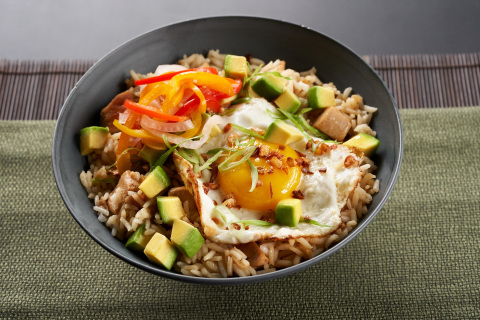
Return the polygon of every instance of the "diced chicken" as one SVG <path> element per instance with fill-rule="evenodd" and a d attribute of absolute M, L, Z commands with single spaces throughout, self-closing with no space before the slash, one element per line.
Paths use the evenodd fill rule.
<path fill-rule="evenodd" d="M 169 190 L 168 195 L 169 196 L 174 196 L 179 198 L 183 205 L 187 200 L 188 202 L 188 210 L 190 214 L 192 214 L 197 211 L 197 210 L 194 198 L 192 194 L 188 191 L 187 187 L 183 186 L 181 187 L 176 187 Z"/>
<path fill-rule="evenodd" d="M 128 195 L 128 191 L 132 191 L 136 192 L 139 190 L 139 186 L 141 182 L 141 176 L 139 173 L 126 170 L 121 176 L 117 185 L 110 195 L 107 202 L 109 210 L 114 213 L 118 214 L 125 200 Z"/>
<path fill-rule="evenodd" d="M 334 107 L 327 107 L 324 111 L 316 120 L 313 126 L 317 129 L 324 133 L 331 138 L 338 141 L 343 141 L 345 138 L 351 127 L 351 123 L 349 119 L 340 111 Z"/>
<path fill-rule="evenodd" d="M 104 108 L 102 110 L 100 114 L 100 120 L 101 126 L 108 127 L 111 134 L 115 133 L 120 131 L 112 124 L 114 120 L 119 118 L 119 114 L 125 111 L 127 109 L 123 105 L 126 99 L 133 101 L 135 97 L 132 88 L 128 90 L 123 92 L 119 94 Z"/>
<path fill-rule="evenodd" d="M 260 248 L 257 243 L 253 242 L 248 243 L 236 245 L 236 247 L 242 251 L 247 257 L 250 264 L 253 267 L 263 266 L 264 264 L 268 263 L 269 260 L 264 253 Z"/>

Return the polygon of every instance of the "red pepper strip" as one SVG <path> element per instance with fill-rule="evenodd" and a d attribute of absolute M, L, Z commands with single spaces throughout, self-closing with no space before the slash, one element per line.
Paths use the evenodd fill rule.
<path fill-rule="evenodd" d="M 234 94 L 238 94 L 242 87 L 242 80 L 238 79 L 234 79 L 228 78 L 227 79 L 232 85 L 234 92 Z"/>
<path fill-rule="evenodd" d="M 200 103 L 200 99 L 196 96 L 192 97 L 194 98 L 191 98 L 187 101 L 184 104 L 175 114 L 175 115 L 180 116 L 189 116 L 191 113 L 192 112 L 198 108 Z M 208 107 L 208 102 L 207 105 Z"/>
<path fill-rule="evenodd" d="M 206 67 L 202 68 L 196 68 L 179 71 L 173 72 L 169 72 L 162 74 L 161 75 L 143 79 L 137 80 L 135 81 L 135 85 L 138 86 L 140 85 L 153 83 L 155 82 L 166 81 L 170 80 L 173 76 L 184 73 L 193 71 L 196 72 L 205 72 L 213 74 L 218 75 L 218 71 L 214 68 Z"/>
<path fill-rule="evenodd" d="M 138 113 L 143 114 L 144 114 L 153 118 L 176 122 L 180 121 L 184 121 L 188 119 L 188 117 L 165 114 L 158 109 L 150 106 L 147 106 L 141 105 L 130 100 L 125 100 L 124 105 L 126 108 Z"/>

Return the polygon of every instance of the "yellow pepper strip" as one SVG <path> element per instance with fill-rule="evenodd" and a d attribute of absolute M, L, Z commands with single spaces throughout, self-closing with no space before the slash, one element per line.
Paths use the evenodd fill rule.
<path fill-rule="evenodd" d="M 170 98 L 168 94 L 162 106 L 163 113 L 164 112 L 168 114 L 171 114 L 170 110 L 179 104 L 184 95 L 185 87 L 184 85 L 181 85 L 174 93 L 173 89 L 171 92 L 173 93 Z"/>
<path fill-rule="evenodd" d="M 172 91 L 172 86 L 163 82 L 159 82 L 147 93 L 140 99 L 139 104 L 148 106 L 155 99 L 159 96 L 162 95 L 169 95 Z M 146 87 L 144 90 L 147 89 Z"/>
<path fill-rule="evenodd" d="M 175 76 L 171 79 L 169 83 L 172 87 L 174 93 L 181 83 L 188 82 L 192 82 L 197 86 L 205 86 L 211 89 L 225 94 L 229 96 L 233 96 L 234 92 L 232 85 L 227 79 L 218 75 L 213 74 L 205 72 L 191 72 L 179 74 Z"/>
<path fill-rule="evenodd" d="M 201 113 L 198 109 L 194 111 L 193 111 L 191 115 L 191 119 L 193 123 L 194 127 L 194 128 L 188 130 L 179 136 L 185 138 L 190 138 L 194 136 L 201 130 L 202 126 L 202 111 Z"/>
<path fill-rule="evenodd" d="M 198 110 L 199 111 L 203 114 L 206 110 L 206 100 L 203 93 L 201 91 L 198 87 L 193 84 L 193 81 L 192 83 L 188 83 L 187 86 L 190 89 L 197 95 L 200 100 L 200 104 Z"/>
<path fill-rule="evenodd" d="M 150 133 L 144 129 L 131 129 L 123 125 L 116 119 L 113 121 L 113 125 L 119 129 L 119 130 L 128 135 L 134 137 L 143 139 L 147 139 L 158 142 L 164 142 L 163 139 L 156 136 Z"/>
<path fill-rule="evenodd" d="M 160 143 L 151 139 L 147 138 L 143 138 L 142 141 L 144 144 L 151 148 L 155 150 L 165 150 L 166 148 L 165 144 L 164 143 Z"/>

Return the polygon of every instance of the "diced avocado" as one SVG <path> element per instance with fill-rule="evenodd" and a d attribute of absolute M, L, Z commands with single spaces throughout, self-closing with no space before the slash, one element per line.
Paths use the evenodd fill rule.
<path fill-rule="evenodd" d="M 297 111 L 301 104 L 301 102 L 299 98 L 290 90 L 289 89 L 285 89 L 281 95 L 276 99 L 275 98 L 274 102 L 279 108 L 288 112 L 293 113 Z"/>
<path fill-rule="evenodd" d="M 204 239 L 198 229 L 192 225 L 182 220 L 176 219 L 173 224 L 171 236 L 171 241 L 179 250 L 190 258 L 192 258 L 202 246 L 204 242 Z"/>
<path fill-rule="evenodd" d="M 157 204 L 159 213 L 163 222 L 167 224 L 172 225 L 174 220 L 182 218 L 185 214 L 183 208 L 182 203 L 179 197 L 171 196 L 158 196 L 157 199 Z"/>
<path fill-rule="evenodd" d="M 264 141 L 271 142 L 283 145 L 287 145 L 289 144 L 303 139 L 302 133 L 296 128 L 289 125 L 282 120 L 277 119 L 269 125 L 264 136 Z"/>
<path fill-rule="evenodd" d="M 274 100 L 282 94 L 284 87 L 286 83 L 286 79 L 283 78 L 270 73 L 263 76 L 255 82 L 251 86 L 254 91 L 259 95 L 270 101 Z"/>
<path fill-rule="evenodd" d="M 96 149 L 100 149 L 104 144 L 107 138 L 109 132 L 108 128 L 104 127 L 94 126 L 83 128 L 80 132 L 80 146 L 81 156 L 85 156 L 91 153 Z"/>
<path fill-rule="evenodd" d="M 299 199 L 287 198 L 289 199 L 284 199 L 278 202 L 275 211 L 275 219 L 278 224 L 293 227 L 297 226 L 298 223 L 302 214 L 302 208 L 301 203 Z"/>
<path fill-rule="evenodd" d="M 161 166 L 157 166 L 145 179 L 140 185 L 139 188 L 148 198 L 152 198 L 168 187 L 170 185 L 170 181 L 167 175 Z"/>
<path fill-rule="evenodd" d="M 335 105 L 335 95 L 333 91 L 327 88 L 319 86 L 314 86 L 308 89 L 307 96 L 308 106 L 313 109 L 325 108 Z"/>
<path fill-rule="evenodd" d="M 129 238 L 126 243 L 125 247 L 138 251 L 144 251 L 145 248 L 148 242 L 149 242 L 153 235 L 147 235 L 149 236 L 144 235 L 145 229 L 145 225 L 140 225 L 137 229 Z"/>
<path fill-rule="evenodd" d="M 178 252 L 174 245 L 163 235 L 159 233 L 155 233 L 146 246 L 144 250 L 144 253 L 151 262 L 159 264 L 166 268 L 167 270 L 171 269 L 177 257 Z"/>
<path fill-rule="evenodd" d="M 248 73 L 248 67 L 246 57 L 242 56 L 231 55 L 227 55 L 225 58 L 224 68 L 226 77 L 236 79 L 242 79 L 242 80 L 247 77 Z"/>
<path fill-rule="evenodd" d="M 364 133 L 359 133 L 344 143 L 342 144 L 350 147 L 354 147 L 360 150 L 368 157 L 374 154 L 377 150 L 379 146 L 380 142 L 379 140 L 372 136 Z"/>
<path fill-rule="evenodd" d="M 146 145 L 144 145 L 139 153 L 140 157 L 147 161 L 150 164 L 154 164 L 163 153 L 165 153 L 165 150 L 158 150 L 151 148 Z"/>

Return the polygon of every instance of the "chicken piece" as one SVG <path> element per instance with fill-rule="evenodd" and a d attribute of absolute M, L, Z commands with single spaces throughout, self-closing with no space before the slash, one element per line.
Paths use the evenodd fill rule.
<path fill-rule="evenodd" d="M 179 198 L 183 205 L 187 200 L 188 202 L 188 213 L 190 214 L 186 215 L 190 218 L 193 214 L 197 212 L 197 210 L 194 198 L 192 194 L 188 191 L 187 187 L 183 186 L 182 187 L 178 187 L 170 189 L 168 193 L 168 196 L 174 196 Z"/>
<path fill-rule="evenodd" d="M 139 186 L 141 182 L 141 176 L 139 173 L 126 170 L 121 176 L 117 185 L 108 198 L 107 202 L 109 210 L 115 214 L 118 214 L 124 202 L 128 195 L 128 191 L 132 191 L 136 192 L 139 190 Z"/>
<path fill-rule="evenodd" d="M 100 114 L 100 122 L 101 126 L 108 127 L 111 134 L 115 133 L 120 131 L 112 124 L 114 120 L 119 118 L 119 114 L 124 112 L 126 109 L 123 105 L 126 99 L 134 101 L 135 97 L 131 88 L 119 94 L 104 108 L 102 110 Z"/>
<path fill-rule="evenodd" d="M 343 141 L 345 138 L 351 127 L 351 123 L 349 118 L 347 117 L 340 111 L 334 107 L 327 107 L 323 112 L 317 119 L 313 125 L 317 129 L 324 133 L 331 138 L 338 141 Z"/>
<path fill-rule="evenodd" d="M 257 243 L 253 242 L 248 243 L 236 245 L 237 248 L 239 249 L 246 255 L 251 266 L 255 268 L 256 267 L 262 266 L 267 263 L 269 262 L 269 260 L 264 253 L 260 248 Z"/>

